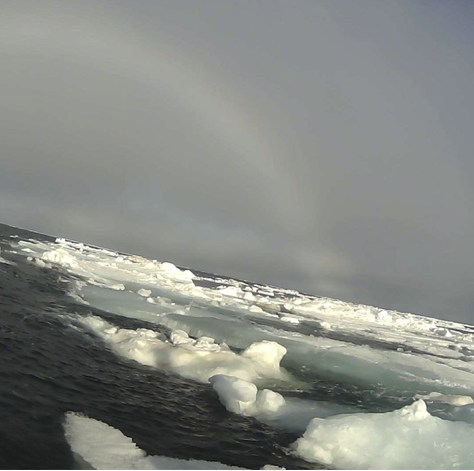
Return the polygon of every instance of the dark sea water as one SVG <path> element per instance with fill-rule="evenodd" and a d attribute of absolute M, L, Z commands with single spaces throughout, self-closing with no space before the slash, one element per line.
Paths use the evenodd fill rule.
<path fill-rule="evenodd" d="M 26 263 L 25 258 L 9 252 L 12 234 L 19 235 L 19 239 L 54 240 L 45 236 L 0 224 L 0 244 L 2 257 L 16 263 L 12 265 L 0 263 L 0 467 L 4 469 L 74 469 L 77 465 L 64 435 L 62 424 L 65 412 L 74 411 L 105 422 L 132 437 L 135 443 L 149 454 L 188 459 L 198 459 L 257 469 L 266 464 L 276 464 L 294 469 L 311 467 L 307 463 L 288 454 L 287 447 L 298 438 L 295 434 L 275 430 L 253 419 L 231 414 L 220 403 L 210 385 L 201 384 L 118 358 L 106 348 L 99 339 L 64 322 L 60 315 L 71 313 L 89 314 L 110 318 L 110 314 L 76 304 L 66 295 L 69 275 L 62 271 L 45 269 Z M 129 328 L 148 327 L 147 322 L 114 317 L 115 325 Z"/>

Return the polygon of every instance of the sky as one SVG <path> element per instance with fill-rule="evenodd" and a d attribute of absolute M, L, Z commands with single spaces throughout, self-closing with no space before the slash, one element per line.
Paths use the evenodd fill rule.
<path fill-rule="evenodd" d="M 107 0 L 0 1 L 0 222 L 215 273 L 355 302 L 474 324 L 474 91 L 474 2 L 467 0 Z"/>

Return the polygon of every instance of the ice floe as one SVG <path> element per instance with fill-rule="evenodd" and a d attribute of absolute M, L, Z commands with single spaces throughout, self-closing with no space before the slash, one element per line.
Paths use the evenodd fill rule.
<path fill-rule="evenodd" d="M 1 246 L 0 248 L 0 263 L 6 264 L 9 265 L 16 265 L 15 263 L 2 257 L 1 252 L 2 254 Z"/>
<path fill-rule="evenodd" d="M 283 396 L 270 390 L 266 389 L 258 391 L 256 385 L 252 383 L 233 376 L 218 374 L 209 378 L 209 380 L 218 394 L 221 401 L 228 410 L 237 414 L 247 416 L 255 416 L 266 413 L 275 414 L 285 403 Z"/>
<path fill-rule="evenodd" d="M 187 333 L 181 330 L 172 331 L 169 339 L 164 335 L 153 330 L 141 328 L 136 330 L 119 328 L 97 316 L 77 317 L 77 322 L 89 328 L 105 341 L 116 354 L 122 357 L 136 361 L 142 364 L 173 372 L 186 378 L 206 383 L 210 377 L 219 374 L 227 374 L 239 377 L 247 381 L 255 382 L 272 379 L 281 380 L 289 380 L 289 376 L 280 366 L 280 361 L 286 352 L 285 348 L 274 342 L 268 341 L 254 342 L 240 354 L 235 353 L 225 343 L 217 344 L 213 338 L 204 336 L 194 339 L 189 337 Z"/>
<path fill-rule="evenodd" d="M 286 398 L 281 394 L 269 389 L 259 390 L 255 384 L 249 382 L 233 376 L 219 374 L 211 377 L 209 380 L 218 395 L 220 401 L 229 412 L 245 416 L 251 416 L 264 423 L 289 431 L 301 433 L 305 431 L 311 419 L 316 417 L 323 418 L 344 413 L 356 412 L 357 408 L 323 401 L 306 400 L 292 397 Z"/>
<path fill-rule="evenodd" d="M 71 412 L 65 414 L 64 427 L 65 436 L 73 452 L 93 468 L 101 470 L 154 469 L 159 470 L 182 469 L 242 469 L 217 462 L 197 460 L 187 460 L 161 456 L 151 456 L 137 446 L 130 437 L 126 436 L 117 429 L 100 421 Z"/>
<path fill-rule="evenodd" d="M 420 399 L 402 409 L 386 413 L 344 413 L 333 409 L 333 414 L 317 416 L 324 409 L 314 400 L 312 410 L 297 400 L 290 407 L 282 395 L 266 389 L 260 390 L 253 384 L 231 376 L 217 375 L 209 378 L 222 403 L 229 411 L 240 415 L 256 417 L 260 421 L 286 429 L 298 430 L 309 421 L 308 412 L 313 416 L 303 435 L 292 446 L 293 453 L 310 462 L 333 466 L 340 469 L 471 469 L 474 464 L 474 451 L 469 444 L 474 438 L 474 427 L 463 422 L 454 422 L 433 416 L 428 412 L 425 402 Z M 295 413 L 299 410 L 299 423 L 295 423 Z"/>
<path fill-rule="evenodd" d="M 294 453 L 310 462 L 320 463 L 342 469 L 472 469 L 474 465 L 474 449 L 472 445 L 474 438 L 474 428 L 466 423 L 444 420 L 430 415 L 423 400 L 418 400 L 411 405 L 395 411 L 386 413 L 372 413 L 340 415 L 324 419 L 317 418 L 312 420 L 303 436 L 293 444 Z"/>

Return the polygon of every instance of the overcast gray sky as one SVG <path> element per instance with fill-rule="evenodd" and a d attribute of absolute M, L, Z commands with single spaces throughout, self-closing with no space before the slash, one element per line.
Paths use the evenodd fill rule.
<path fill-rule="evenodd" d="M 198 269 L 371 305 L 474 323 L 474 28 L 474 2 L 453 0 L 226 0 L 0 1 L 0 222 L 155 258 Z"/>

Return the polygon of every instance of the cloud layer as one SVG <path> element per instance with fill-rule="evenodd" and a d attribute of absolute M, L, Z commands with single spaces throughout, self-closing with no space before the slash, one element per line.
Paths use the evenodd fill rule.
<path fill-rule="evenodd" d="M 1 144 L 0 211 L 2 222 L 140 254 L 204 270 L 294 288 L 313 293 L 429 315 L 474 322 L 473 265 L 472 241 L 474 236 L 472 134 L 474 61 L 472 57 L 473 38 L 469 20 L 474 13 L 471 3 L 364 1 L 342 6 L 332 2 L 174 0 L 131 2 L 5 2 L 0 19 L 0 140 Z"/>

